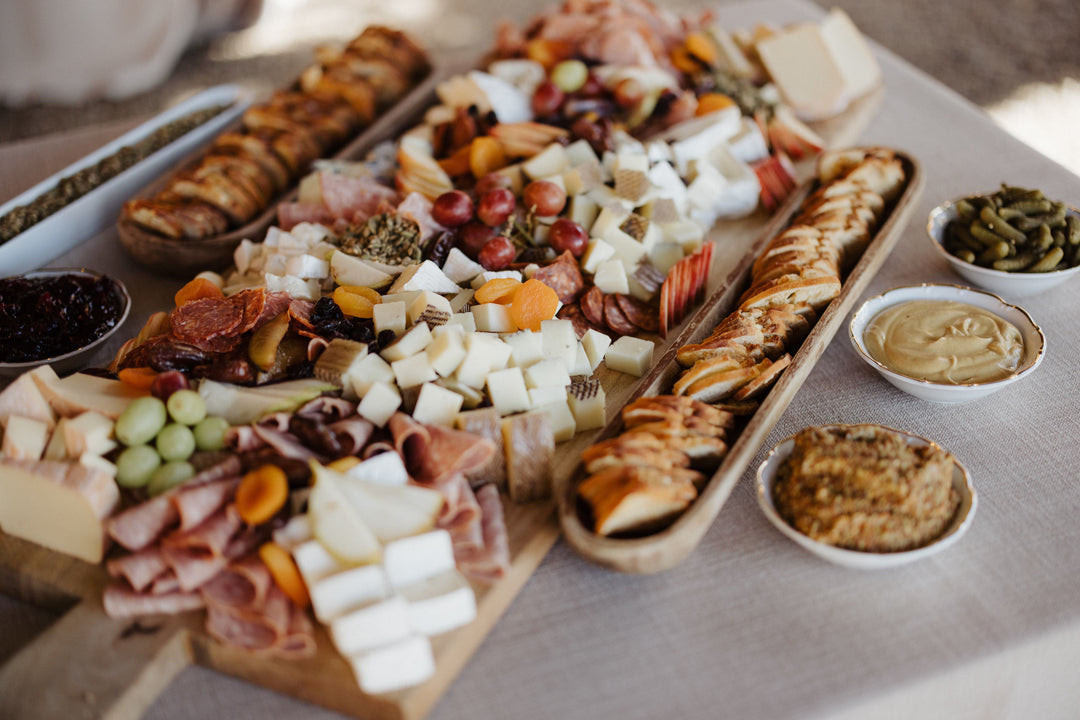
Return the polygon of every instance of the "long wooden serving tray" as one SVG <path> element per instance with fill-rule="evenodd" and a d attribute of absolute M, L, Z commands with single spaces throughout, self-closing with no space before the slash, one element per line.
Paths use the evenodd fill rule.
<path fill-rule="evenodd" d="M 324 629 L 317 629 L 318 655 L 305 661 L 285 661 L 258 657 L 215 643 L 203 630 L 204 613 L 196 612 L 175 617 L 116 620 L 106 617 L 100 597 L 109 580 L 104 569 L 0 533 L 0 593 L 66 614 L 0 668 L 0 718 L 7 720 L 67 720 L 84 717 L 137 720 L 181 669 L 195 663 L 342 713 L 368 720 L 423 719 L 454 680 L 558 538 L 559 524 L 552 501 L 515 505 L 504 499 L 512 563 L 508 575 L 492 585 L 475 585 L 479 615 L 474 623 L 433 639 L 437 670 L 433 678 L 418 687 L 382 697 L 362 694 L 345 660 L 334 649 Z M 655 368 L 644 380 L 601 367 L 598 376 L 607 395 L 609 419 L 638 394 L 654 393 L 675 375 L 674 352 L 696 332 L 706 332 L 717 321 L 756 251 L 755 239 L 786 220 L 797 199 L 793 199 L 767 223 L 762 214 L 716 226 L 709 237 L 719 243 L 708 287 L 711 300 L 657 347 Z M 888 249 L 878 244 L 846 281 L 846 306 L 835 300 L 806 345 L 817 347 L 793 364 L 754 419 L 759 429 L 747 428 L 724 467 L 741 457 L 741 468 L 747 463 L 828 341 L 822 328 L 830 317 L 841 318 L 862 287 L 884 259 Z M 341 155 L 356 158 L 361 142 L 366 148 L 407 128 L 432 101 L 435 78 L 431 79 Z M 831 148 L 852 145 L 877 111 L 884 91 L 879 90 L 857 102 L 840 117 L 815 127 Z M 700 538 L 742 472 L 719 475 L 693 509 L 692 522 L 700 526 Z M 557 488 L 565 488 L 579 464 L 581 451 L 606 431 L 583 432 L 559 447 L 553 472 Z M 901 201 L 879 235 L 893 242 L 913 204 L 921 179 L 916 170 Z"/>
<path fill-rule="evenodd" d="M 568 543 L 578 552 L 593 562 L 624 572 L 651 573 L 665 570 L 681 562 L 698 544 L 762 444 L 897 241 L 919 199 L 924 181 L 919 162 L 901 151 L 906 177 L 905 187 L 854 268 L 843 281 L 841 292 L 828 306 L 792 358 L 792 362 L 749 420 L 699 497 L 681 517 L 664 530 L 639 538 L 610 538 L 597 535 L 581 523 L 576 488 L 582 476 L 581 471 L 559 476 L 564 480 L 556 490 L 561 527 Z M 669 345 L 662 358 L 636 388 L 634 397 L 668 394 L 681 369 L 675 358 L 682 345 L 702 342 L 737 305 L 737 299 L 749 284 L 752 264 L 767 242 L 785 227 L 805 197 L 817 186 L 809 181 L 789 198 L 727 279 Z M 598 439 L 616 436 L 622 428 L 621 418 L 613 416 Z"/>

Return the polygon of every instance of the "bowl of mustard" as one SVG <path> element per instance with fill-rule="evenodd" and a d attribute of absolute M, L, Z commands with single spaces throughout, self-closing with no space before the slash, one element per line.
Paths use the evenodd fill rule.
<path fill-rule="evenodd" d="M 927 401 L 941 403 L 962 403 L 980 399 L 1032 373 L 1041 362 L 1045 352 L 1045 338 L 1041 330 L 1026 311 L 991 293 L 959 286 L 938 284 L 922 284 L 895 288 L 867 300 L 854 314 L 849 325 L 849 338 L 857 353 L 886 380 L 899 389 Z"/>

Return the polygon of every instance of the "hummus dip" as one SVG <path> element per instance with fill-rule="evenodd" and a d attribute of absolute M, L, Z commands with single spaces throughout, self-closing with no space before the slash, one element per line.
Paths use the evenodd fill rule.
<path fill-rule="evenodd" d="M 954 301 L 918 300 L 903 303 L 887 308 L 873 318 L 864 331 L 864 344 L 873 358 L 893 371 L 918 380 L 951 385 L 988 383 L 1004 379 L 1014 374 L 1019 366 L 1023 351 L 1023 340 L 1020 332 L 1014 325 L 985 309 Z"/>

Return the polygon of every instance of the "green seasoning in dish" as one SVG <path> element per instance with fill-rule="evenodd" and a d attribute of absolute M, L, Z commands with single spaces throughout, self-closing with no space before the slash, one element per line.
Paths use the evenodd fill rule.
<path fill-rule="evenodd" d="M 951 301 L 921 300 L 903 303 L 887 308 L 873 318 L 864 331 L 864 343 L 870 355 L 890 370 L 915 379 L 941 384 L 957 385 L 986 383 L 1004 379 L 1015 373 L 1023 353 L 1023 341 L 1020 331 L 1012 324 L 987 310 L 968 304 Z"/>
<path fill-rule="evenodd" d="M 229 105 L 219 105 L 192 112 L 164 125 L 136 143 L 122 147 L 115 153 L 69 176 L 63 178 L 53 187 L 28 204 L 16 207 L 0 218 L 0 245 L 18 235 L 174 141 L 224 111 Z"/>

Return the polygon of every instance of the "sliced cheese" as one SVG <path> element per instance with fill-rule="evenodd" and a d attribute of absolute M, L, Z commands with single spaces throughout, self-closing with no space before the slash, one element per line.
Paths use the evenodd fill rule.
<path fill-rule="evenodd" d="M 455 568 L 452 540 L 448 531 L 439 529 L 390 542 L 385 545 L 383 556 L 384 567 L 392 587 L 398 589 L 408 586 Z"/>
<path fill-rule="evenodd" d="M 330 635 L 335 645 L 342 654 L 353 655 L 362 653 L 406 639 L 412 635 L 406 600 L 398 595 L 392 595 L 385 599 L 370 603 L 339 616 L 330 623 Z"/>
<path fill-rule="evenodd" d="M 76 373 L 61 379 L 54 379 L 56 374 L 40 373 L 36 370 L 30 374 L 40 390 L 56 413 L 62 417 L 73 417 L 87 411 L 94 411 L 111 419 L 115 420 L 131 401 L 146 394 L 128 384 L 119 381 L 81 373 Z"/>
<path fill-rule="evenodd" d="M 511 333 L 518 329 L 511 314 L 509 306 L 496 303 L 480 303 L 472 306 L 471 310 L 477 330 L 482 332 L 503 333 Z"/>
<path fill-rule="evenodd" d="M 0 447 L 0 455 L 15 460 L 35 461 L 41 459 L 49 439 L 49 427 L 45 422 L 27 417 L 13 415 L 8 417 L 2 443 Z"/>
<path fill-rule="evenodd" d="M 313 538 L 297 542 L 292 548 L 291 552 L 298 569 L 307 586 L 311 588 L 324 578 L 346 570 L 349 566 L 343 563 L 332 555 L 321 542 Z M 307 527 L 310 531 L 310 519 Z"/>
<path fill-rule="evenodd" d="M 801 24 L 772 35 L 757 42 L 755 47 L 764 66 L 786 102 L 802 119 L 815 120 L 827 118 L 841 111 L 847 102 L 847 85 L 843 73 L 820 28 L 813 24 Z"/>
<path fill-rule="evenodd" d="M 451 570 L 399 589 L 400 594 L 408 604 L 408 614 L 413 632 L 428 636 L 438 635 L 467 624 L 475 619 L 477 614 L 475 595 L 466 578 L 456 570 Z"/>
<path fill-rule="evenodd" d="M 328 624 L 349 612 L 385 599 L 390 596 L 389 583 L 380 565 L 367 565 L 352 568 L 327 576 L 320 580 L 308 585 L 312 606 L 318 620 L 324 624 Z"/>
<path fill-rule="evenodd" d="M 449 278 L 437 264 L 430 260 L 426 260 L 419 264 L 408 267 L 400 274 L 391 286 L 390 291 L 392 293 L 429 290 L 438 293 L 456 293 L 460 291 L 459 285 Z"/>
<path fill-rule="evenodd" d="M 349 658 L 354 674 L 361 689 L 366 693 L 375 695 L 393 692 L 420 684 L 434 675 L 435 663 L 430 641 L 426 637 L 414 635 L 366 653 L 353 656 Z"/>
<path fill-rule="evenodd" d="M 46 398 L 34 381 L 34 376 L 30 373 L 24 373 L 19 376 L 9 385 L 0 392 L 0 427 L 6 427 L 8 418 L 12 416 L 18 416 L 39 421 L 43 423 L 51 430 L 56 423 L 56 417 Z M 51 372 L 50 366 L 43 366 Z M 53 372 L 53 379 L 58 379 Z"/>
<path fill-rule="evenodd" d="M 449 279 L 460 285 L 467 283 L 484 271 L 483 266 L 472 260 L 458 248 L 454 247 L 449 252 L 443 266 L 443 271 Z"/>

